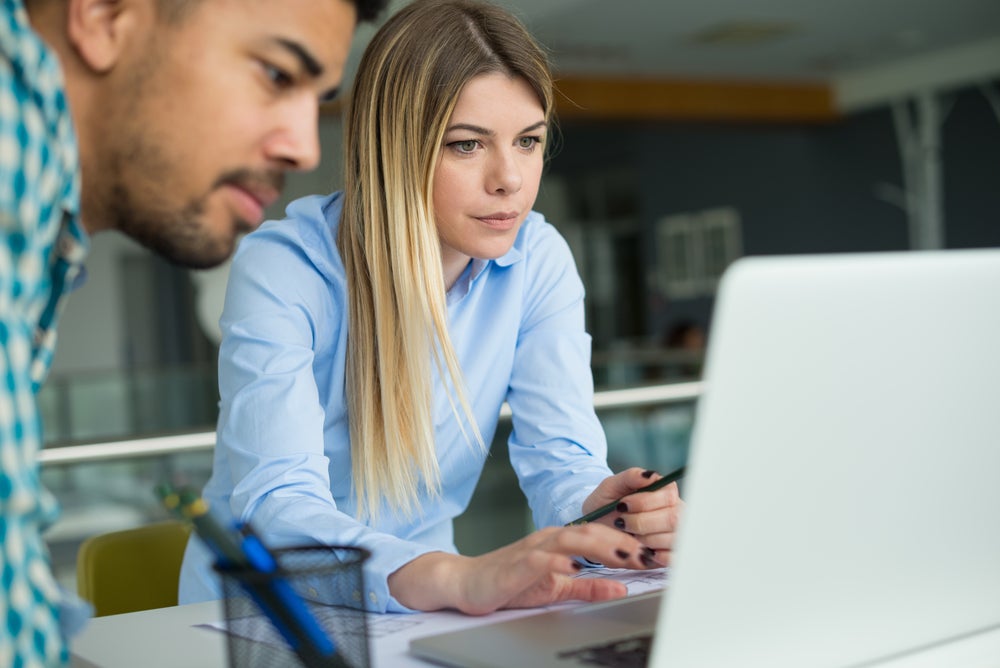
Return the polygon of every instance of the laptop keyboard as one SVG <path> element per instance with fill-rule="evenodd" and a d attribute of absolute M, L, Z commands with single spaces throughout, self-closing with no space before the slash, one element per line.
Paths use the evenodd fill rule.
<path fill-rule="evenodd" d="M 589 666 L 600 666 L 612 668 L 645 668 L 647 664 L 652 640 L 652 634 L 646 634 L 598 645 L 589 646 L 559 653 L 559 658 L 575 659 L 579 664 Z"/>

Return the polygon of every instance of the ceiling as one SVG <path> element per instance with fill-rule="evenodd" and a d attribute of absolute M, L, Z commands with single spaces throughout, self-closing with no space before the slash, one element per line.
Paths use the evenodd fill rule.
<path fill-rule="evenodd" d="M 683 79 L 830 82 L 887 67 L 918 63 L 916 75 L 929 67 L 927 59 L 961 56 L 953 66 L 1000 77 L 1000 0 L 688 0 L 499 0 L 498 4 L 511 8 L 550 51 L 556 71 L 561 75 L 618 76 Z M 360 27 L 353 62 L 374 30 L 372 25 Z M 406 4 L 406 0 L 393 0 L 390 12 Z"/>

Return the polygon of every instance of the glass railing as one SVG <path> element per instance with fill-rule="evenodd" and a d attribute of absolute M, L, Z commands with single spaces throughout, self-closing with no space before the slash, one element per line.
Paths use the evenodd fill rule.
<path fill-rule="evenodd" d="M 77 372 L 65 375 L 53 374 L 41 388 L 38 397 L 46 447 L 52 447 L 72 443 L 102 441 L 192 430 L 198 428 L 211 429 L 216 421 L 218 400 L 217 367 L 210 365 L 114 371 Z"/>

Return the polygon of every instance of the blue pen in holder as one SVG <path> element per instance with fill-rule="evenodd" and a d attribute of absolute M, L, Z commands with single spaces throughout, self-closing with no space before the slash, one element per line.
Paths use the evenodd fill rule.
<path fill-rule="evenodd" d="M 217 563 L 215 569 L 221 576 L 225 617 L 227 626 L 229 663 L 232 668 L 263 668 L 293 666 L 305 668 L 370 668 L 367 622 L 364 610 L 343 605 L 350 602 L 360 606 L 364 592 L 363 563 L 371 554 L 362 548 L 335 546 L 307 546 L 272 550 L 264 557 L 274 559 L 273 567 L 258 563 L 254 566 Z"/>

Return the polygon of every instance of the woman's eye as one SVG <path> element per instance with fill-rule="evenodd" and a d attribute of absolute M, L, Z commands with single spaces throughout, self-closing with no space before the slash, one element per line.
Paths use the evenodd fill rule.
<path fill-rule="evenodd" d="M 456 150 L 461 153 L 473 153 L 478 146 L 479 142 L 476 140 L 464 140 L 462 141 L 452 142 L 450 145 Z"/>

